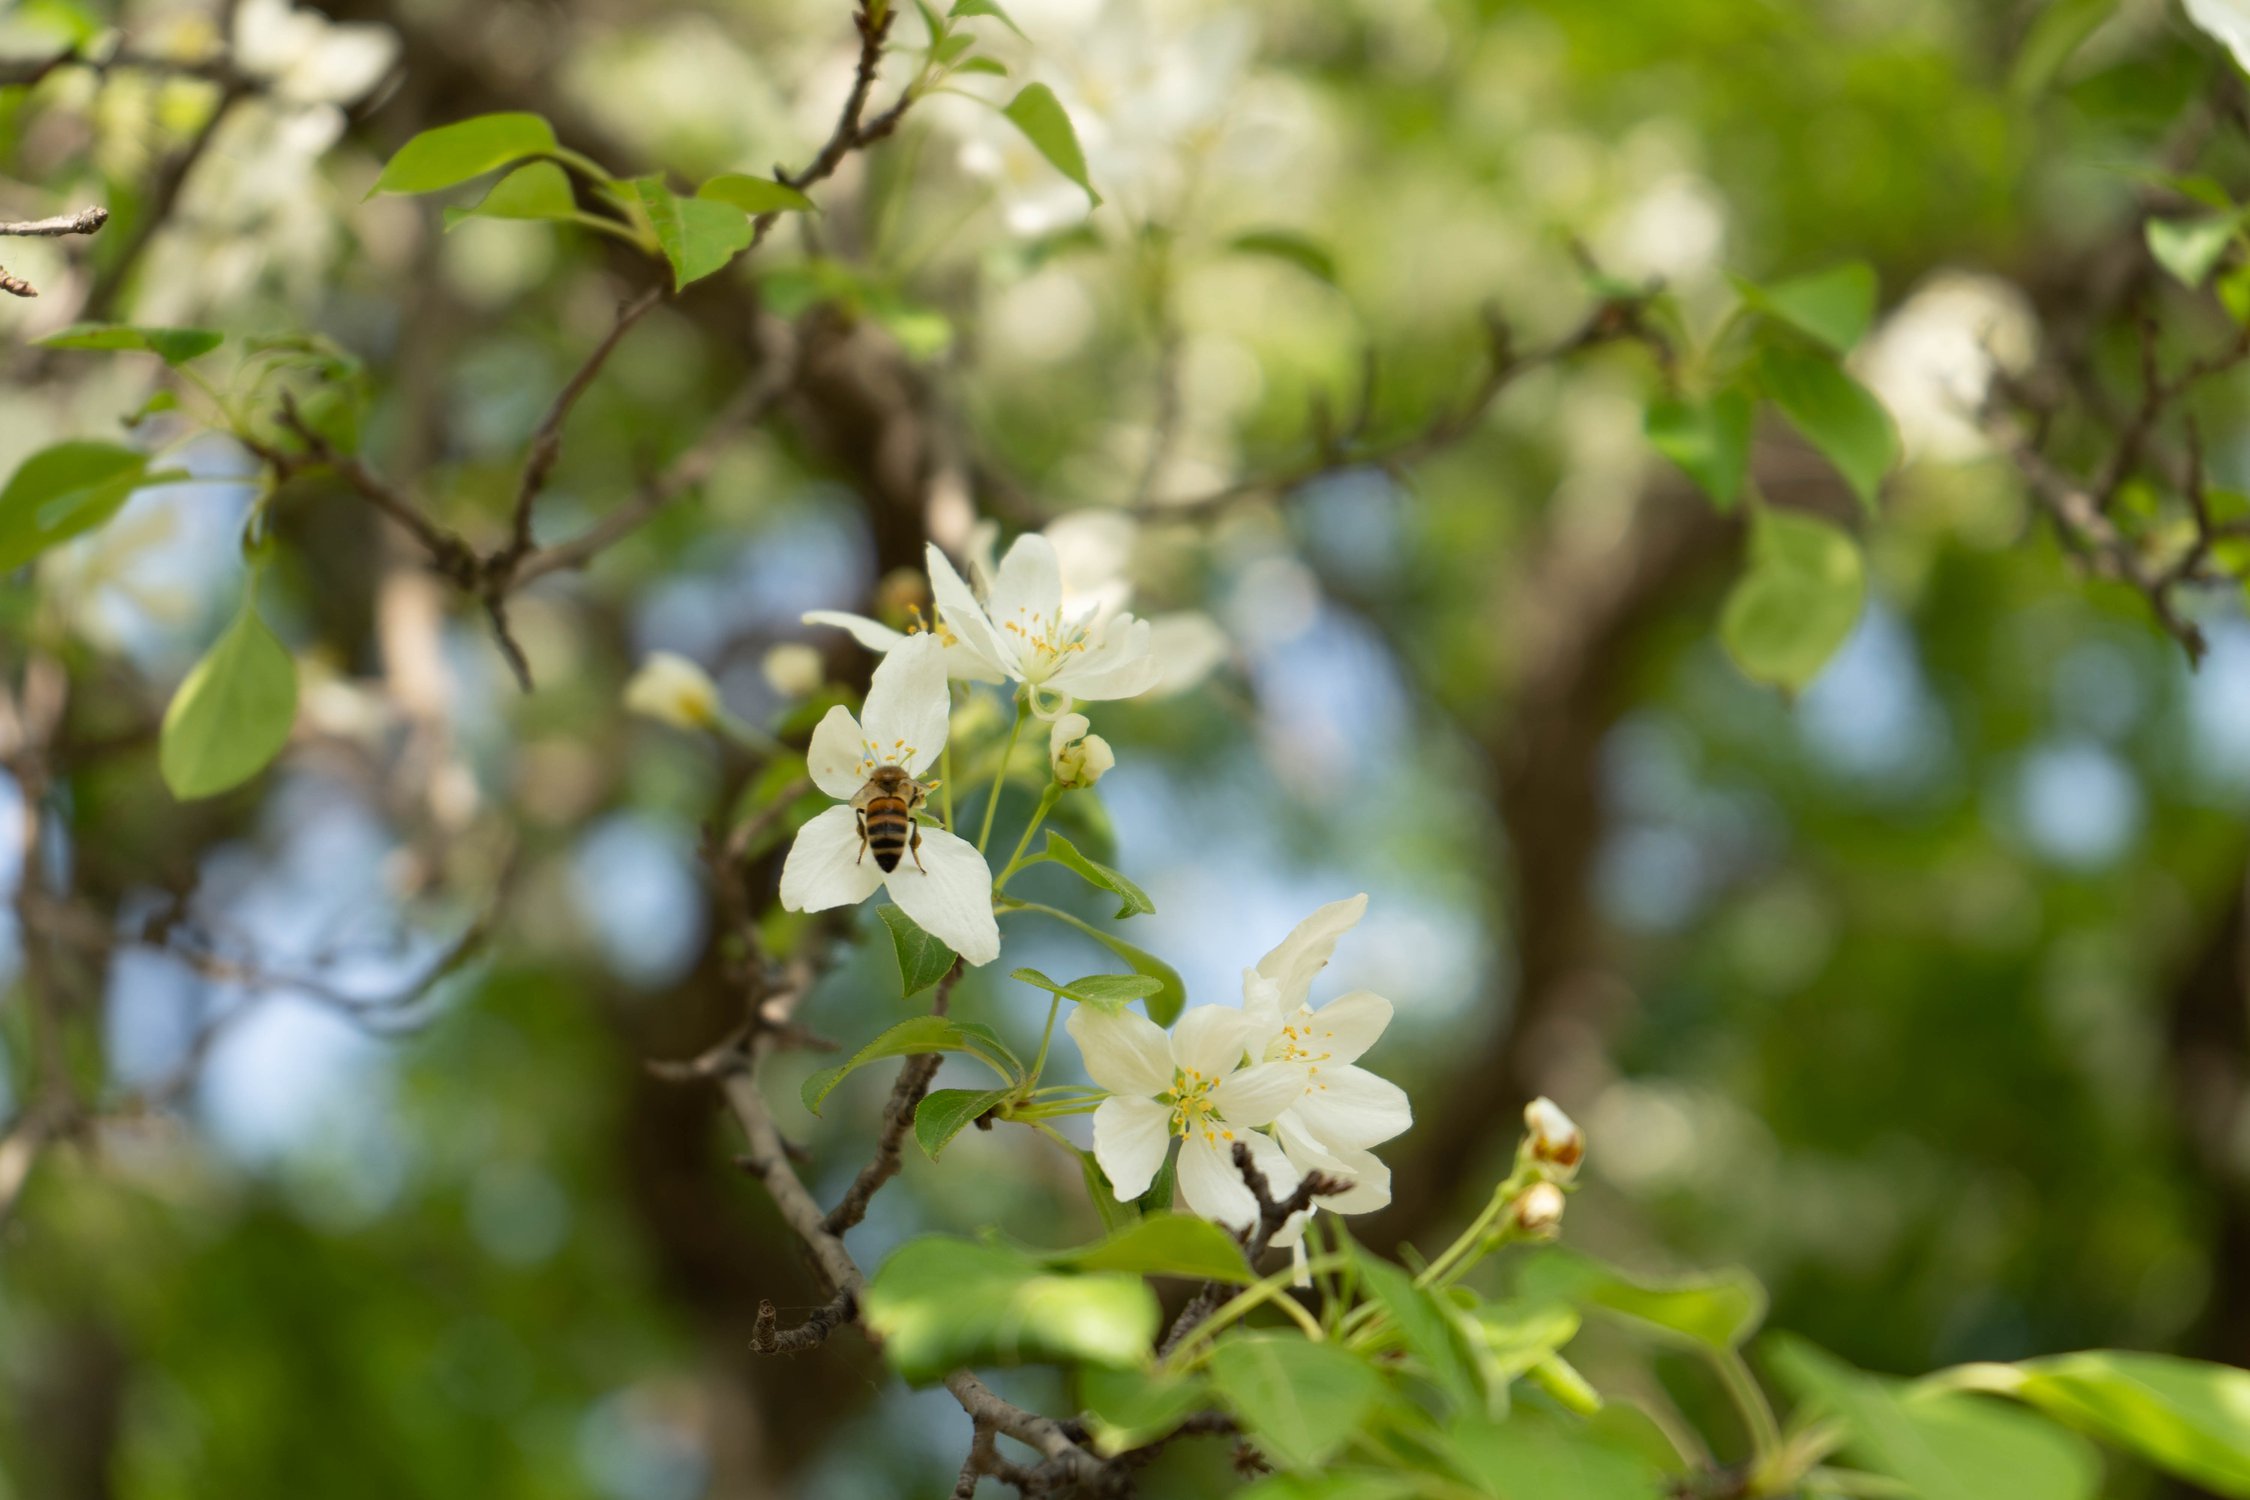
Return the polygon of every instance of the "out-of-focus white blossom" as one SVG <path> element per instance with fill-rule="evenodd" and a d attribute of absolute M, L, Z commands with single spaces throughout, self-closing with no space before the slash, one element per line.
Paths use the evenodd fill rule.
<path fill-rule="evenodd" d="M 2184 0 L 2185 10 L 2190 22 L 2228 47 L 2241 67 L 2250 71 L 2250 0 Z"/>
<path fill-rule="evenodd" d="M 1541 1096 L 1526 1106 L 1527 1145 L 1532 1159 L 1548 1169 L 1559 1180 L 1567 1181 L 1574 1175 L 1584 1155 L 1584 1136 L 1577 1124 L 1550 1099 Z"/>
<path fill-rule="evenodd" d="M 370 23 L 334 23 L 315 11 L 298 9 L 288 0 L 243 0 L 235 14 L 232 62 L 244 73 L 264 81 L 275 99 L 295 105 L 350 104 L 372 90 L 391 69 L 399 54 L 399 40 L 388 28 Z"/>
<path fill-rule="evenodd" d="M 761 673 L 768 686 L 778 695 L 787 699 L 805 698 L 818 691 L 825 679 L 825 667 L 821 655 L 815 648 L 800 642 L 785 642 L 770 649 L 761 662 Z"/>
<path fill-rule="evenodd" d="M 975 846 L 944 829 L 919 827 L 919 847 L 887 873 L 870 853 L 861 826 L 861 814 L 851 803 L 879 766 L 895 766 L 916 777 L 935 760 L 946 742 L 950 707 L 946 670 L 935 641 L 926 634 L 903 642 L 877 666 L 859 718 L 838 704 L 816 726 L 808 751 L 808 772 L 817 787 L 840 802 L 802 827 L 783 866 L 779 895 L 785 910 L 807 912 L 858 904 L 883 887 L 914 922 L 974 966 L 991 962 L 1000 951 L 989 866 Z"/>
<path fill-rule="evenodd" d="M 1517 1201 L 1514 1218 L 1517 1228 L 1535 1236 L 1548 1237 L 1558 1231 L 1567 1200 L 1559 1187 L 1550 1182 L 1542 1181 L 1531 1186 Z"/>
<path fill-rule="evenodd" d="M 1092 788 L 1115 764 L 1114 752 L 1102 736 L 1090 734 L 1090 722 L 1084 714 L 1066 713 L 1056 720 L 1050 735 L 1050 761 L 1054 783 L 1065 789 Z"/>
<path fill-rule="evenodd" d="M 2026 298 L 2013 284 L 1996 277 L 1945 270 L 1927 279 L 1877 329 L 1854 360 L 1859 374 L 1893 415 L 1908 456 L 1954 462 L 1982 455 L 1989 446 L 1975 419 L 1996 374 L 2023 370 L 2035 354 L 2037 322 Z"/>
<path fill-rule="evenodd" d="M 626 709 L 684 730 L 702 730 L 714 727 L 720 719 L 720 699 L 716 685 L 700 665 L 676 653 L 660 651 L 650 653 L 625 687 L 623 698 Z"/>

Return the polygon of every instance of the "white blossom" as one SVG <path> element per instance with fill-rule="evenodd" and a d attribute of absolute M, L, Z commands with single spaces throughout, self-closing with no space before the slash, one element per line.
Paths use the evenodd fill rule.
<path fill-rule="evenodd" d="M 1320 907 L 1244 975 L 1244 1015 L 1250 1024 L 1249 1055 L 1267 1065 L 1290 1068 L 1296 1087 L 1294 1098 L 1274 1119 L 1272 1130 L 1298 1173 L 1324 1172 L 1349 1180 L 1348 1192 L 1315 1200 L 1317 1205 L 1339 1213 L 1362 1213 L 1381 1208 L 1390 1201 L 1390 1172 L 1370 1149 L 1410 1128 L 1413 1111 L 1403 1089 L 1356 1064 L 1385 1029 L 1393 1013 L 1389 1000 L 1368 990 L 1351 991 L 1315 1009 L 1309 1002 L 1310 982 L 1329 961 L 1338 940 L 1362 918 L 1368 899 L 1364 894 Z M 1298 1219 L 1275 1242 L 1290 1244 L 1302 1235 L 1304 1220 Z"/>
<path fill-rule="evenodd" d="M 1929 276 L 1878 328 L 1853 359 L 1854 368 L 1893 415 L 1908 456 L 1943 461 L 1972 460 L 1990 451 L 1991 444 L 1977 420 L 1996 377 L 2028 368 L 2036 352 L 2037 319 L 2026 295 L 2015 285 L 1999 277 L 1948 270 Z"/>
<path fill-rule="evenodd" d="M 660 651 L 650 653 L 625 687 L 623 701 L 627 709 L 684 730 L 710 729 L 720 720 L 720 699 L 716 685 L 700 665 L 675 653 Z"/>
<path fill-rule="evenodd" d="M 1115 765 L 1115 753 L 1103 737 L 1090 733 L 1090 722 L 1084 714 L 1068 713 L 1057 718 L 1050 735 L 1050 763 L 1054 782 L 1064 789 L 1091 788 Z"/>
<path fill-rule="evenodd" d="M 314 10 L 299 10 L 287 0 L 242 0 L 235 18 L 233 60 L 243 73 L 266 81 L 274 98 L 295 105 L 349 104 L 372 90 L 390 70 L 399 53 L 399 40 L 388 28 L 370 23 L 334 23 Z"/>
<path fill-rule="evenodd" d="M 2191 23 L 2228 47 L 2241 67 L 2250 71 L 2250 0 L 2184 0 L 2186 13 Z"/>
<path fill-rule="evenodd" d="M 886 873 L 869 849 L 861 828 L 861 815 L 850 803 L 880 766 L 895 766 L 914 778 L 935 760 L 946 741 L 950 703 L 945 666 L 934 638 L 924 636 L 903 642 L 877 666 L 860 717 L 838 704 L 816 726 L 808 750 L 808 772 L 817 787 L 840 803 L 815 817 L 800 830 L 781 872 L 780 899 L 787 911 L 814 911 L 860 903 L 882 887 L 913 921 L 975 966 L 998 957 L 1000 942 L 991 902 L 992 876 L 977 847 L 943 829 L 919 826 L 919 845 Z"/>
<path fill-rule="evenodd" d="M 785 642 L 772 647 L 762 659 L 761 671 L 767 685 L 779 696 L 790 699 L 807 697 L 818 691 L 825 678 L 825 666 L 818 650 L 800 642 Z"/>
<path fill-rule="evenodd" d="M 1094 1154 L 1119 1200 L 1132 1199 L 1146 1190 L 1176 1138 L 1179 1142 L 1177 1189 L 1190 1211 L 1240 1231 L 1254 1226 L 1258 1203 L 1231 1157 L 1235 1143 L 1246 1144 L 1275 1197 L 1293 1191 L 1299 1176 L 1279 1145 L 1255 1128 L 1271 1122 L 1298 1090 L 1298 1070 L 1287 1064 L 1246 1062 L 1250 1019 L 1228 1006 L 1191 1008 L 1170 1034 L 1133 1010 L 1085 1003 L 1074 1007 L 1065 1025 L 1081 1049 L 1089 1076 L 1112 1094 L 1093 1113 Z"/>

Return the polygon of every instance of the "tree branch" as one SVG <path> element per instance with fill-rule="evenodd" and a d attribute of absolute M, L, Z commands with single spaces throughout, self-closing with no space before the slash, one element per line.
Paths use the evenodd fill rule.
<path fill-rule="evenodd" d="M 825 1230 L 838 1236 L 863 1220 L 874 1194 L 901 1169 L 903 1140 L 942 1060 L 942 1054 L 929 1053 L 910 1056 L 901 1068 L 884 1110 L 883 1125 L 875 1156 L 860 1172 L 846 1193 L 823 1220 Z M 959 957 L 937 985 L 931 1009 L 933 1015 L 943 1016 L 948 1010 L 951 994 L 965 970 Z"/>
<path fill-rule="evenodd" d="M 31 237 L 54 237 L 95 234 L 106 224 L 110 216 L 107 208 L 96 206 L 71 214 L 30 221 L 0 222 L 0 236 Z M 39 294 L 27 280 L 12 275 L 0 266 L 0 290 L 20 298 L 35 298 Z"/>

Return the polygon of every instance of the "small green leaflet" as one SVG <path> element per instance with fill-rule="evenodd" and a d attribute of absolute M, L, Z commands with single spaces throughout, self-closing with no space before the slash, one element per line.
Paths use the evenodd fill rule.
<path fill-rule="evenodd" d="M 1209 1365 L 1212 1382 L 1262 1451 L 1280 1468 L 1313 1469 L 1345 1447 L 1383 1394 L 1383 1379 L 1369 1363 L 1332 1343 L 1314 1344 L 1297 1335 L 1231 1334 L 1213 1348 Z"/>
<path fill-rule="evenodd" d="M 1759 1327 L 1767 1304 L 1763 1288 L 1747 1272 L 1733 1271 L 1667 1282 L 1641 1280 L 1574 1252 L 1547 1249 L 1523 1265 L 1518 1288 L 1528 1301 L 1554 1300 L 1614 1314 L 1693 1343 L 1716 1349 L 1735 1348 Z"/>
<path fill-rule="evenodd" d="M 900 908 L 893 904 L 885 904 L 877 909 L 890 934 L 901 977 L 902 999 L 909 998 L 938 983 L 951 969 L 956 959 L 951 949 L 922 929 Z"/>
<path fill-rule="evenodd" d="M 536 114 L 495 112 L 422 132 L 411 139 L 390 159 L 369 194 L 421 194 L 445 189 L 530 156 L 557 154 L 559 145 L 548 122 Z"/>
<path fill-rule="evenodd" d="M 697 191 L 697 198 L 730 204 L 754 216 L 768 213 L 815 211 L 815 203 L 803 192 L 772 179 L 729 172 L 706 181 Z"/>
<path fill-rule="evenodd" d="M 296 716 L 297 686 L 294 660 L 257 613 L 253 595 L 247 590 L 240 610 L 216 644 L 190 672 L 172 698 L 161 725 L 159 771 L 175 797 L 183 801 L 214 795 L 242 784 L 262 770 L 286 745 Z"/>
<path fill-rule="evenodd" d="M 1124 919 L 1137 914 L 1152 914 L 1155 910 L 1153 903 L 1142 888 L 1117 871 L 1085 856 L 1068 840 L 1049 830 L 1044 852 L 1047 857 L 1061 863 L 1097 887 L 1118 896 L 1122 902 L 1116 918 Z"/>
<path fill-rule="evenodd" d="M 56 544 L 98 528 L 112 518 L 138 488 L 187 477 L 174 471 L 147 474 L 148 455 L 111 444 L 72 440 L 51 446 L 28 457 L 0 490 L 0 573 L 14 570 Z"/>
<path fill-rule="evenodd" d="M 1048 1362 L 1131 1368 L 1144 1362 L 1159 1326 L 1159 1308 L 1153 1292 L 1140 1278 L 1120 1273 L 1069 1274 L 1052 1271 L 1015 1248 L 929 1235 L 903 1244 L 878 1270 L 862 1296 L 866 1324 L 881 1340 L 884 1357 L 909 1384 L 929 1383 L 960 1367 Z"/>
<path fill-rule="evenodd" d="M 988 16 L 999 20 L 1020 37 L 1025 36 L 1018 24 L 993 0 L 956 0 L 949 13 L 950 17 L 955 19 L 981 16 Z"/>
<path fill-rule="evenodd" d="M 951 1140 L 970 1124 L 1011 1097 L 1015 1089 L 1011 1086 L 988 1090 L 946 1089 L 928 1093 L 917 1108 L 914 1124 L 916 1139 L 926 1154 L 934 1160 Z"/>
<path fill-rule="evenodd" d="M 41 346 L 55 349 L 154 352 L 166 365 L 177 366 L 219 347 L 225 336 L 218 331 L 204 329 L 151 327 L 106 323 L 79 323 L 39 340 Z"/>
<path fill-rule="evenodd" d="M 580 212 L 567 174 L 553 162 L 539 161 L 521 166 L 499 180 L 478 204 L 468 208 L 447 207 L 443 216 L 448 231 L 473 218 L 524 220 L 571 220 Z"/>
<path fill-rule="evenodd" d="M 850 1073 L 875 1060 L 943 1052 L 960 1052 L 976 1057 L 1012 1083 L 1021 1079 L 1022 1065 L 1002 1038 L 981 1023 L 956 1021 L 945 1017 L 930 1015 L 915 1017 L 891 1027 L 841 1065 L 813 1074 L 802 1084 L 801 1097 L 807 1109 L 817 1115 L 828 1094 Z"/>
<path fill-rule="evenodd" d="M 1878 287 L 1873 270 L 1862 263 L 1849 263 L 1830 270 L 1761 286 L 1737 279 L 1737 289 L 1752 306 L 1791 325 L 1838 352 L 1848 351 L 1862 339 L 1873 321 Z"/>
<path fill-rule="evenodd" d="M 1021 968 L 1012 971 L 1010 977 L 1076 1002 L 1115 1006 L 1150 997 L 1162 989 L 1162 981 L 1147 975 L 1091 975 L 1065 983 L 1058 983 L 1035 969 Z"/>
<path fill-rule="evenodd" d="M 1093 1244 L 1047 1255 L 1049 1264 L 1081 1270 L 1106 1270 L 1243 1284 L 1256 1280 L 1237 1241 L 1218 1225 L 1194 1215 L 1157 1212 L 1140 1219 Z"/>
<path fill-rule="evenodd" d="M 1873 515 L 1880 482 L 1898 455 L 1897 437 L 1888 413 L 1879 401 L 1831 359 L 1789 350 L 1767 349 L 1759 367 L 1768 393 L 1805 437 L 1835 465 L 1868 512 Z"/>
<path fill-rule="evenodd" d="M 2084 42 L 2116 12 L 2120 0 L 2054 0 L 2042 10 L 2020 46 L 2008 82 L 2019 101 L 2029 102 L 2052 85 Z"/>
<path fill-rule="evenodd" d="M 1719 622 L 1722 642 L 1745 675 L 1793 694 L 1809 684 L 1853 631 L 1865 601 L 1865 570 L 1859 549 L 1850 536 L 1830 523 L 1804 514 L 1761 508 L 1754 515 L 1748 568 L 1727 599 Z"/>
<path fill-rule="evenodd" d="M 1266 257 L 1284 262 L 1329 285 L 1337 285 L 1338 275 L 1332 254 L 1312 239 L 1295 231 L 1284 229 L 1260 229 L 1241 234 L 1228 241 L 1228 248 L 1236 253 Z"/>
<path fill-rule="evenodd" d="M 2191 289 L 2200 287 L 2217 267 L 2233 243 L 2241 223 L 2241 214 L 2230 213 L 2181 219 L 2150 219 L 2144 227 L 2146 242 L 2153 257 L 2173 277 Z"/>
<path fill-rule="evenodd" d="M 2003 1389 L 2048 1415 L 2141 1456 L 2152 1464 L 2219 1494 L 2250 1498 L 2250 1371 L 2158 1354 L 2097 1350 L 2027 1361 L 2013 1368 L 2019 1381 Z"/>
<path fill-rule="evenodd" d="M 1353 1245 L 1354 1266 L 1371 1298 L 1385 1310 L 1408 1352 L 1456 1408 L 1467 1411 L 1482 1409 L 1483 1389 L 1470 1345 L 1453 1312 L 1435 1292 L 1416 1286 L 1411 1274 Z"/>
<path fill-rule="evenodd" d="M 1082 1371 L 1079 1383 L 1081 1401 L 1092 1422 L 1096 1451 L 1108 1457 L 1152 1442 L 1171 1432 L 1180 1422 L 1210 1400 L 1201 1379 L 1193 1374 L 1166 1378 L 1136 1370 L 1093 1367 Z"/>
<path fill-rule="evenodd" d="M 682 198 L 670 191 L 657 176 L 634 178 L 631 185 L 651 223 L 663 251 L 675 271 L 675 291 L 719 271 L 750 244 L 753 228 L 741 210 L 734 205 L 706 198 Z"/>
<path fill-rule="evenodd" d="M 1738 499 L 1747 473 L 1752 433 L 1753 405 L 1742 392 L 1728 389 L 1703 402 L 1663 395 L 1651 401 L 1646 411 L 1643 429 L 1652 446 L 1684 471 L 1706 493 L 1721 513 L 1731 511 Z"/>
<path fill-rule="evenodd" d="M 1034 83 L 1021 90 L 1002 112 L 1051 164 L 1087 193 L 1091 207 L 1099 207 L 1103 200 L 1089 179 L 1087 166 L 1076 132 L 1058 99 L 1047 85 Z"/>

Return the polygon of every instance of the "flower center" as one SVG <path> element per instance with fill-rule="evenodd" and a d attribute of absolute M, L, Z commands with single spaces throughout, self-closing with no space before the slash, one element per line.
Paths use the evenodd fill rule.
<path fill-rule="evenodd" d="M 933 608 L 932 618 L 925 623 L 919 604 L 909 605 L 909 621 L 905 633 L 910 636 L 926 633 L 935 634 L 943 647 L 957 645 L 959 638 L 944 621 L 942 613 Z"/>
<path fill-rule="evenodd" d="M 1307 1065 L 1306 1094 L 1325 1091 L 1329 1085 L 1319 1079 L 1320 1065 L 1332 1059 L 1334 1030 L 1320 1027 L 1310 1013 L 1301 1012 L 1296 1022 L 1283 1027 L 1279 1035 L 1267 1048 L 1265 1058 L 1270 1061 L 1303 1063 Z"/>
<path fill-rule="evenodd" d="M 1018 641 L 1020 663 L 1027 681 L 1037 682 L 1050 675 L 1067 655 L 1086 651 L 1092 617 L 1066 618 L 1059 606 L 1054 613 L 1044 617 L 1033 614 L 1028 608 L 1019 609 L 1015 618 L 1000 622 L 1000 629 Z"/>
<path fill-rule="evenodd" d="M 864 777 L 870 775 L 881 764 L 904 766 L 916 755 L 916 748 L 907 744 L 902 740 L 894 740 L 889 747 L 884 747 L 871 740 L 862 738 L 862 756 L 859 766 L 859 773 Z"/>
<path fill-rule="evenodd" d="M 1212 1097 L 1219 1080 L 1192 1068 L 1176 1068 L 1171 1091 L 1158 1100 L 1169 1105 L 1171 1134 L 1184 1139 L 1199 1133 L 1208 1144 L 1235 1140 L 1234 1132 L 1226 1126 Z"/>

